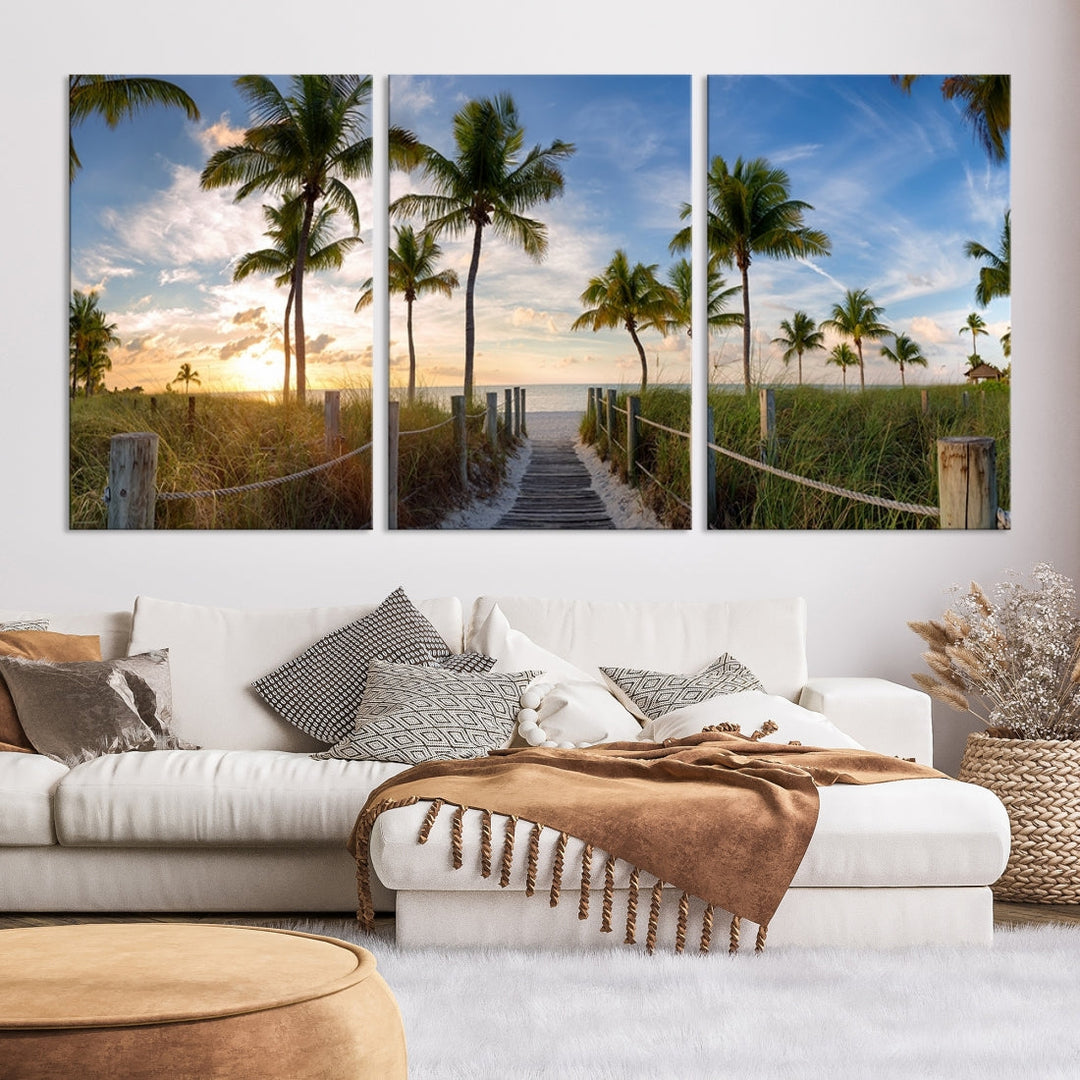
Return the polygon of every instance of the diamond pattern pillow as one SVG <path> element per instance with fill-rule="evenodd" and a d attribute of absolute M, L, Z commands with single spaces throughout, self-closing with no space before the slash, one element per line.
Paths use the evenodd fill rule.
<path fill-rule="evenodd" d="M 400 587 L 367 615 L 327 635 L 291 660 L 250 684 L 257 694 L 289 723 L 324 743 L 333 744 L 353 731 L 356 713 L 364 694 L 368 663 L 374 659 L 426 666 L 444 665 L 454 670 L 488 670 L 495 660 L 475 654 L 454 655 L 432 623 L 417 610 Z"/>
<path fill-rule="evenodd" d="M 373 760 L 417 764 L 430 760 L 476 758 L 509 743 L 523 689 L 538 672 L 531 671 L 500 674 L 459 673 L 445 669 L 390 663 L 375 659 L 368 665 L 367 686 L 356 717 L 356 730 L 327 751 L 311 755 L 317 759 Z"/>
<path fill-rule="evenodd" d="M 720 695 L 764 688 L 752 671 L 729 654 L 725 653 L 698 673 L 689 675 L 666 673 L 637 669 L 610 667 L 600 668 L 612 691 L 629 710 L 644 721 L 653 720 L 674 710 Z"/>

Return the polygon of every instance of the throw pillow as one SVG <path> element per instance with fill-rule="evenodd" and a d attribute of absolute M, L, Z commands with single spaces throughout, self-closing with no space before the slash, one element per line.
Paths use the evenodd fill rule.
<path fill-rule="evenodd" d="M 862 745 L 835 726 L 825 716 L 802 707 L 785 698 L 756 691 L 743 691 L 715 697 L 675 710 L 645 724 L 640 733 L 640 740 L 656 742 L 693 735 L 711 726 L 724 723 L 737 723 L 744 735 L 751 736 L 769 720 L 776 724 L 776 730 L 764 735 L 762 741 L 784 744 L 795 741 L 807 746 L 838 747 L 862 749 Z"/>
<path fill-rule="evenodd" d="M 0 657 L 0 671 L 12 695 L 22 725 L 35 750 L 70 767 L 103 754 L 139 750 L 189 748 L 175 737 L 170 728 L 170 686 L 167 649 L 152 653 L 103 661 L 63 662 Z"/>
<path fill-rule="evenodd" d="M 0 622 L 0 632 L 29 631 L 47 631 L 49 626 L 49 620 L 45 618 L 37 618 L 33 619 L 22 619 L 4 622 Z"/>
<path fill-rule="evenodd" d="M 415 764 L 431 760 L 475 758 L 508 744 L 513 731 L 520 695 L 535 673 L 530 671 L 500 674 L 459 673 L 444 669 L 393 663 L 373 658 L 368 665 L 366 689 L 356 717 L 356 729 L 327 751 L 311 755 L 317 759 L 375 760 Z"/>
<path fill-rule="evenodd" d="M 532 745 L 577 746 L 636 739 L 641 725 L 601 682 L 583 670 L 539 645 L 522 632 L 513 628 L 499 606 L 495 605 L 470 639 L 471 646 L 496 658 L 493 673 L 537 669 L 542 673 L 523 691 L 518 719 L 518 733 L 522 740 Z"/>
<path fill-rule="evenodd" d="M 628 709 L 644 721 L 652 720 L 674 710 L 715 696 L 749 690 L 764 690 L 759 681 L 750 670 L 729 654 L 725 653 L 696 674 L 686 675 L 625 668 L 604 667 L 600 669 L 614 693 Z"/>
<path fill-rule="evenodd" d="M 353 732 L 358 707 L 363 699 L 368 665 L 374 659 L 424 666 L 449 666 L 455 669 L 476 670 L 488 659 L 455 657 L 433 624 L 418 611 L 400 587 L 369 614 L 330 633 L 275 670 L 251 682 L 251 688 L 287 722 L 324 743 L 335 743 Z"/>
<path fill-rule="evenodd" d="M 0 632 L 0 657 L 15 657 L 34 660 L 76 661 L 101 659 L 100 639 L 96 636 L 66 635 L 47 631 L 26 630 Z M 0 749 L 13 749 L 33 753 L 34 749 L 18 719 L 17 711 L 4 679 L 0 675 Z"/>

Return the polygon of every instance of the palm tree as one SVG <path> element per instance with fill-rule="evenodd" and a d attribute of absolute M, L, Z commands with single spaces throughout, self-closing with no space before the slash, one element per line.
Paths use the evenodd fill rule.
<path fill-rule="evenodd" d="M 1011 328 L 1000 339 L 1002 345 L 1003 355 L 1007 359 L 1011 357 Z"/>
<path fill-rule="evenodd" d="M 85 396 L 89 397 L 101 382 L 104 371 L 111 370 L 110 346 L 121 344 L 116 332 L 116 324 L 107 322 L 107 316 L 98 306 L 98 295 L 95 290 L 85 294 L 75 289 L 69 304 L 69 361 L 71 377 L 71 397 L 76 395 L 80 380 L 84 382 Z"/>
<path fill-rule="evenodd" d="M 730 170 L 723 157 L 717 155 L 712 159 L 707 182 L 708 193 L 707 236 L 710 255 L 740 270 L 743 306 L 743 375 L 747 393 L 751 388 L 750 360 L 751 348 L 750 298 L 748 272 L 753 256 L 758 254 L 776 258 L 801 258 L 830 253 L 830 240 L 823 231 L 808 228 L 804 223 L 804 212 L 814 208 L 807 203 L 790 198 L 790 179 L 784 170 L 772 167 L 763 157 L 744 162 L 740 156 Z M 673 251 L 687 251 L 692 243 L 688 226 L 677 233 L 670 246 Z M 684 220 L 690 217 L 693 209 L 685 203 L 680 214 Z"/>
<path fill-rule="evenodd" d="M 880 354 L 887 359 L 899 365 L 902 387 L 906 386 L 905 377 L 905 366 L 928 366 L 928 360 L 922 353 L 917 343 L 906 334 L 895 334 L 893 348 L 883 346 L 880 350 Z"/>
<path fill-rule="evenodd" d="M 185 394 L 189 389 L 189 384 L 193 382 L 197 385 L 201 385 L 201 380 L 198 372 L 193 370 L 189 362 L 183 362 L 172 382 L 183 382 L 185 386 Z"/>
<path fill-rule="evenodd" d="M 859 364 L 859 358 L 851 349 L 846 342 L 841 342 L 833 348 L 826 359 L 826 364 L 835 364 L 841 368 L 843 377 L 843 386 L 846 391 L 846 371 L 848 367 Z"/>
<path fill-rule="evenodd" d="M 210 157 L 199 181 L 204 190 L 237 185 L 237 202 L 258 191 L 276 191 L 296 202 L 302 216 L 294 269 L 294 336 L 297 400 L 306 401 L 306 341 L 304 329 L 303 285 L 310 235 L 319 201 L 347 215 L 356 236 L 360 230 L 359 210 L 354 196 L 345 181 L 372 174 L 372 139 L 366 132 L 365 110 L 371 95 L 371 77 L 355 75 L 292 75 L 287 96 L 265 75 L 243 75 L 234 83 L 251 106 L 254 124 L 246 130 L 242 143 L 220 149 Z M 410 167 L 419 161 L 419 148 L 413 135 L 398 128 L 389 129 L 390 162 Z"/>
<path fill-rule="evenodd" d="M 96 113 L 102 117 L 110 128 L 115 128 L 121 120 L 132 117 L 147 107 L 158 105 L 182 108 L 190 120 L 197 121 L 201 116 L 193 99 L 178 86 L 165 80 L 153 78 L 135 78 L 112 75 L 82 75 L 69 75 L 69 127 L 72 131 L 89 116 Z M 69 135 L 69 181 L 73 181 L 82 164 L 75 150 L 73 135 Z"/>
<path fill-rule="evenodd" d="M 680 310 L 679 298 L 673 289 L 656 279 L 657 264 L 646 265 L 639 262 L 631 267 L 624 250 L 617 249 L 608 265 L 601 274 L 591 279 L 579 298 L 582 304 L 590 307 L 571 324 L 571 331 L 587 329 L 595 331 L 623 326 L 631 336 L 641 363 L 641 390 L 645 391 L 648 381 L 647 358 L 638 334 L 639 330 L 654 329 L 666 334 L 676 328 Z"/>
<path fill-rule="evenodd" d="M 983 147 L 992 162 L 999 164 L 1007 161 L 1008 151 L 1006 144 L 1011 124 L 1011 76 L 1006 75 L 950 75 L 943 80 L 941 88 L 943 97 L 947 100 L 959 99 L 964 105 L 965 117 L 972 126 L 976 138 Z M 907 93 L 918 76 L 914 75 L 894 75 L 891 79 Z"/>
<path fill-rule="evenodd" d="M 291 359 L 290 317 L 295 295 L 295 267 L 299 250 L 302 221 L 299 201 L 287 198 L 277 207 L 263 205 L 263 214 L 268 227 L 264 234 L 273 241 L 273 246 L 244 254 L 238 261 L 233 271 L 233 281 L 240 281 L 254 273 L 275 274 L 275 287 L 290 285 L 283 322 L 284 362 L 283 403 L 289 402 Z M 314 272 L 341 268 L 345 255 L 361 240 L 357 235 L 327 239 L 330 222 L 336 212 L 333 207 L 322 205 L 314 216 L 309 233 L 305 269 Z"/>
<path fill-rule="evenodd" d="M 413 304 L 420 296 L 435 293 L 449 297 L 459 284 L 458 274 L 453 269 L 435 270 L 436 265 L 442 256 L 442 250 L 431 234 L 422 232 L 418 238 L 411 225 L 395 226 L 395 242 L 388 252 L 389 291 L 404 296 L 407 313 L 407 338 L 409 354 L 408 403 L 414 403 L 416 382 L 416 357 L 413 332 Z M 358 312 L 373 301 L 373 281 L 370 277 L 364 283 L 362 293 L 354 308 Z"/>
<path fill-rule="evenodd" d="M 977 313 L 974 312 L 969 314 L 964 326 L 957 332 L 961 334 L 966 333 L 971 333 L 973 348 L 973 355 L 977 366 L 978 361 L 977 346 L 977 337 L 981 335 L 988 335 L 989 331 L 987 330 L 985 320 Z"/>
<path fill-rule="evenodd" d="M 980 260 L 988 264 L 980 268 L 978 282 L 975 294 L 976 301 L 981 307 L 985 307 L 996 297 L 1010 297 L 1011 211 L 1006 210 L 997 252 L 993 251 L 975 241 L 968 241 L 965 245 L 965 253 L 968 257 Z"/>
<path fill-rule="evenodd" d="M 735 326 L 742 326 L 742 312 L 727 311 L 729 301 L 739 292 L 740 286 L 729 286 L 719 271 L 719 261 L 714 257 L 709 260 L 707 275 L 707 325 L 709 332 Z M 677 299 L 678 311 L 674 320 L 678 328 L 686 330 L 691 338 L 693 274 L 690 262 L 683 258 L 678 260 L 668 270 L 668 282 Z"/>
<path fill-rule="evenodd" d="M 800 310 L 795 312 L 791 320 L 783 320 L 780 324 L 782 335 L 772 339 L 772 343 L 783 345 L 786 349 L 781 356 L 786 366 L 794 355 L 798 357 L 798 382 L 801 387 L 803 381 L 802 370 L 802 359 L 804 352 L 824 349 L 824 333 L 816 327 L 814 320 L 805 312 Z"/>
<path fill-rule="evenodd" d="M 456 154 L 451 159 L 428 147 L 423 160 L 423 176 L 434 186 L 434 193 L 403 195 L 390 206 L 391 213 L 400 217 L 419 216 L 425 219 L 424 231 L 436 238 L 445 233 L 455 238 L 472 232 L 472 252 L 465 289 L 465 336 L 464 393 L 467 399 L 472 396 L 474 377 L 475 327 L 475 290 L 484 229 L 490 226 L 495 234 L 519 246 L 533 259 L 541 262 L 547 250 L 547 229 L 543 222 L 524 216 L 524 212 L 563 193 L 564 177 L 558 163 L 574 154 L 574 145 L 560 140 L 524 151 L 524 133 L 514 101 L 509 93 L 467 102 L 452 119 Z"/>
<path fill-rule="evenodd" d="M 846 290 L 843 302 L 833 305 L 831 317 L 822 322 L 820 326 L 833 329 L 854 342 L 860 371 L 860 388 L 865 390 L 865 373 L 862 348 L 862 340 L 877 340 L 891 332 L 881 320 L 885 308 L 875 304 L 867 289 Z"/>

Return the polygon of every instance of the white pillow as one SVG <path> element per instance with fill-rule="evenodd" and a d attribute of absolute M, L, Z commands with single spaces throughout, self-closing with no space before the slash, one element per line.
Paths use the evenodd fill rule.
<path fill-rule="evenodd" d="M 523 633 L 512 628 L 503 612 L 495 605 L 478 629 L 471 635 L 468 647 L 497 659 L 491 673 L 510 672 L 531 669 L 543 672 L 522 693 L 522 709 L 518 718 L 518 732 L 522 739 L 533 745 L 582 746 L 604 742 L 636 740 L 641 724 L 615 698 L 601 682 L 576 666 L 538 645 Z"/>
<path fill-rule="evenodd" d="M 808 746 L 863 749 L 862 745 L 843 732 L 820 714 L 806 709 L 783 697 L 765 694 L 759 691 L 745 691 L 715 697 L 675 710 L 645 724 L 638 737 L 645 741 L 662 742 L 670 738 L 683 738 L 701 732 L 704 728 L 721 723 L 737 723 L 744 735 L 750 736 L 769 720 L 777 724 L 777 731 L 763 737 L 762 741 L 781 743 L 796 741 Z"/>

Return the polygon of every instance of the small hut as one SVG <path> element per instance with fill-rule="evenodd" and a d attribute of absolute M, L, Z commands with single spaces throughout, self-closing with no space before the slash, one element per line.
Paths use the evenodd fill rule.
<path fill-rule="evenodd" d="M 985 363 L 981 363 L 966 372 L 966 379 L 970 382 L 976 384 L 982 381 L 992 380 L 995 381 L 1001 381 L 1004 376 L 1002 371 L 992 366 Z"/>

